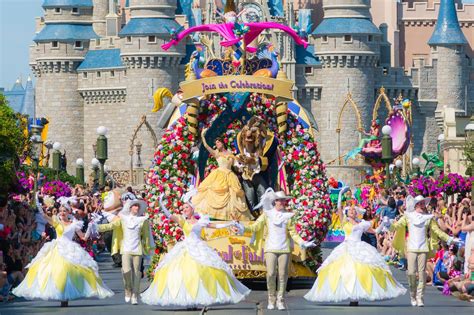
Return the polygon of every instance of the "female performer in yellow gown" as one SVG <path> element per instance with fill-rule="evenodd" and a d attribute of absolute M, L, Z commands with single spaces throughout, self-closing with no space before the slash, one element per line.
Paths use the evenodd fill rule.
<path fill-rule="evenodd" d="M 83 221 L 70 221 L 68 211 L 63 205 L 59 209 L 59 219 L 55 217 L 51 218 L 43 213 L 40 206 L 39 209 L 43 216 L 56 230 L 57 238 L 44 244 L 40 251 L 27 267 L 28 271 L 25 278 L 13 291 L 14 295 L 28 299 L 54 300 L 61 301 L 61 306 L 67 306 L 69 300 L 94 297 L 103 299 L 115 295 L 103 282 L 98 273 L 98 265 L 86 251 L 77 243 L 72 240 L 75 234 L 84 239 L 88 238 L 80 231 L 83 225 Z"/>
<path fill-rule="evenodd" d="M 196 212 L 209 215 L 212 218 L 218 220 L 232 220 L 245 221 L 253 219 L 246 203 L 244 192 L 236 174 L 231 169 L 235 160 L 235 156 L 225 148 L 224 144 L 220 138 L 215 141 L 216 150 L 212 149 L 207 143 L 205 139 L 205 134 L 206 130 L 204 130 L 201 136 L 202 140 L 204 146 L 217 161 L 219 167 L 213 170 L 201 183 L 198 188 L 198 193 L 192 198 L 192 202 L 195 206 Z"/>
<path fill-rule="evenodd" d="M 164 206 L 160 195 L 160 202 L 163 213 L 172 221 L 179 223 L 185 233 L 185 239 L 174 246 L 163 258 L 155 269 L 154 279 L 150 286 L 141 296 L 142 301 L 147 304 L 165 306 L 195 307 L 219 304 L 226 304 L 239 303 L 251 291 L 236 279 L 231 269 L 220 257 L 217 252 L 206 244 L 202 239 L 203 228 L 224 228 L 234 225 L 234 223 L 214 224 L 209 222 L 209 217 L 204 215 L 197 217 L 194 212 L 193 206 L 189 201 L 185 201 L 183 208 L 183 216 L 171 214 Z"/>
<path fill-rule="evenodd" d="M 360 240 L 363 232 L 376 233 L 371 227 L 371 222 L 357 219 L 358 211 L 363 210 L 353 204 L 346 208 L 346 215 L 341 223 L 345 233 L 345 240 L 332 251 L 318 270 L 318 276 L 312 288 L 303 298 L 316 302 L 339 302 L 345 300 L 351 300 L 350 306 L 358 305 L 358 300 L 367 300 L 371 301 L 391 299 L 404 294 L 406 290 L 401 284 L 396 281 L 384 259 L 374 247 Z M 342 209 L 339 208 L 339 216 L 343 218 Z"/>

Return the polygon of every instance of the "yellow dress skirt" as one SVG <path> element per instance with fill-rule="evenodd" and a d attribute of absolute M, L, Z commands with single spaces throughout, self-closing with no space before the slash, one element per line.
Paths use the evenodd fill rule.
<path fill-rule="evenodd" d="M 304 297 L 308 300 L 316 302 L 339 302 L 345 300 L 357 301 L 364 300 L 370 301 L 391 299 L 401 295 L 405 294 L 406 290 L 402 285 L 395 280 L 388 266 L 381 255 L 377 252 L 376 248 L 361 240 L 362 233 L 371 227 L 371 223 L 367 221 L 363 221 L 356 225 L 353 225 L 347 222 L 342 225 L 346 236 L 344 241 L 333 250 L 318 270 L 318 276 L 312 288 Z"/>
<path fill-rule="evenodd" d="M 231 165 L 227 165 L 225 161 L 226 157 L 219 157 L 217 160 L 219 164 L 218 168 L 213 170 L 201 183 L 198 188 L 198 193 L 192 198 L 192 202 L 195 207 L 196 212 L 209 215 L 212 218 L 218 220 L 232 220 L 247 221 L 253 218 L 247 206 L 243 189 L 236 174 L 230 169 Z"/>
<path fill-rule="evenodd" d="M 230 304 L 239 303 L 251 291 L 236 279 L 230 267 L 220 258 L 218 254 L 201 239 L 202 228 L 208 224 L 208 218 L 202 218 L 194 225 L 182 219 L 182 224 L 186 239 L 176 244 L 163 258 L 155 270 L 153 280 L 148 289 L 140 295 L 143 303 L 152 305 L 186 307 L 207 306 L 217 304 Z"/>
<path fill-rule="evenodd" d="M 24 280 L 13 291 L 14 295 L 28 299 L 54 300 L 59 301 L 80 299 L 83 298 L 106 298 L 115 295 L 103 282 L 98 273 L 98 265 L 86 251 L 78 244 L 72 240 L 76 230 L 82 228 L 82 222 L 78 221 L 72 223 L 66 226 L 55 219 L 54 224 L 58 238 L 44 244 L 40 251 L 27 267 L 28 271 Z"/>

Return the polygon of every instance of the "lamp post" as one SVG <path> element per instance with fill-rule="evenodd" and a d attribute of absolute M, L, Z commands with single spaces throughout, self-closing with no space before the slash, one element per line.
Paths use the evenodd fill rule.
<path fill-rule="evenodd" d="M 383 134 L 381 142 L 382 148 L 382 162 L 385 163 L 386 167 L 386 175 L 385 184 L 386 188 L 390 187 L 390 163 L 391 163 L 393 159 L 392 146 L 392 138 L 390 134 L 391 134 L 392 129 L 390 126 L 386 125 L 382 127 L 382 134 Z"/>
<path fill-rule="evenodd" d="M 61 148 L 61 144 L 58 142 L 54 142 L 53 145 L 53 151 L 52 155 L 53 159 L 52 167 L 56 172 L 56 179 L 57 179 L 59 171 L 61 167 L 61 154 L 60 150 Z"/>
<path fill-rule="evenodd" d="M 42 154 L 42 150 L 43 144 L 40 134 L 43 127 L 38 125 L 32 125 L 31 128 L 32 137 L 31 138 L 32 145 L 31 152 L 32 164 L 34 175 L 34 194 L 35 196 L 38 189 L 38 181 L 37 183 L 38 178 L 39 162 Z"/>
<path fill-rule="evenodd" d="M 471 116 L 469 124 L 465 126 L 466 141 L 470 144 L 474 143 L 474 116 Z M 473 204 L 474 198 L 474 182 L 472 182 L 471 185 L 471 205 Z M 469 166 L 470 170 L 470 177 L 474 176 L 474 164 L 473 166 L 471 162 Z M 474 152 L 469 152 L 471 156 Z M 470 148 L 472 146 L 470 145 L 469 145 Z"/>
<path fill-rule="evenodd" d="M 401 178 L 403 165 L 403 161 L 400 159 L 399 159 L 395 161 L 395 171 L 396 177 L 397 179 Z"/>
<path fill-rule="evenodd" d="M 100 166 L 99 183 L 100 187 L 106 186 L 105 185 L 105 179 L 104 164 L 108 157 L 107 139 L 106 137 L 107 131 L 108 131 L 106 127 L 102 126 L 101 126 L 96 129 L 98 135 L 99 135 L 97 139 L 97 154 L 96 159 L 100 162 Z"/>
<path fill-rule="evenodd" d="M 84 160 L 80 158 L 79 157 L 76 161 L 76 176 L 78 184 L 84 185 Z"/>
<path fill-rule="evenodd" d="M 419 166 L 421 161 L 420 160 L 418 157 L 414 157 L 416 158 L 413 158 L 412 162 L 413 166 L 413 173 L 417 174 L 418 176 L 420 172 Z"/>
<path fill-rule="evenodd" d="M 98 176 L 98 172 L 97 172 L 99 168 L 100 162 L 97 158 L 93 158 L 91 161 L 91 164 L 93 172 L 93 190 L 95 190 L 97 189 L 96 184 L 97 186 Z"/>

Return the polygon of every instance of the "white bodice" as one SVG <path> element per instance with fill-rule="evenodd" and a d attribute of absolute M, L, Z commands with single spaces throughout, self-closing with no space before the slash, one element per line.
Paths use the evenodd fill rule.
<path fill-rule="evenodd" d="M 83 226 L 83 222 L 78 220 L 71 222 L 71 224 L 67 225 L 60 223 L 56 229 L 58 238 L 65 238 L 71 241 L 72 241 L 75 235 L 76 231 L 80 231 L 81 230 Z"/>
<path fill-rule="evenodd" d="M 356 241 L 361 241 L 362 234 L 368 230 L 371 226 L 371 222 L 363 220 L 356 225 L 352 225 L 351 223 L 347 222 L 346 222 L 344 226 L 345 236 L 345 240 Z M 352 226 L 352 229 L 346 227 L 348 226 Z"/>

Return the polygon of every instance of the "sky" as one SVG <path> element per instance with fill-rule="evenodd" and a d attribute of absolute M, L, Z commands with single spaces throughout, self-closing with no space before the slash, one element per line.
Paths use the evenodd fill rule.
<path fill-rule="evenodd" d="M 29 66 L 29 45 L 33 44 L 32 40 L 35 34 L 35 17 L 39 17 L 43 15 L 43 10 L 41 7 L 43 0 L 0 0 L 0 86 L 10 90 L 17 78 L 21 75 L 23 76 L 23 86 L 29 74 L 33 77 Z"/>

